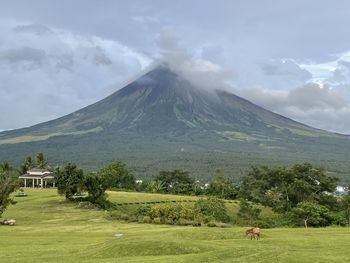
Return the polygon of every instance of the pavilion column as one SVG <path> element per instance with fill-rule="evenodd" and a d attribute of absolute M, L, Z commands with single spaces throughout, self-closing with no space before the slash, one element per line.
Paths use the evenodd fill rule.
<path fill-rule="evenodd" d="M 41 177 L 41 188 L 43 188 L 43 179 Z"/>
<path fill-rule="evenodd" d="M 26 178 L 24 178 L 24 188 L 26 188 Z"/>
<path fill-rule="evenodd" d="M 33 177 L 32 181 L 33 185 L 32 183 L 32 188 L 34 188 L 35 183 L 35 179 Z"/>

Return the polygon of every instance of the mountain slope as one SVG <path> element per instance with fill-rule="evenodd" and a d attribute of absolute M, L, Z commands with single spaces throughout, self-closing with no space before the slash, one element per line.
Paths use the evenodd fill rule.
<path fill-rule="evenodd" d="M 217 166 L 244 170 L 251 165 L 268 164 L 285 164 L 301 161 L 308 161 L 324 165 L 328 169 L 342 175 L 345 171 L 345 155 L 349 153 L 350 146 L 348 137 L 312 128 L 264 109 L 244 99 L 225 91 L 217 90 L 210 91 L 195 87 L 191 83 L 164 67 L 158 67 L 101 101 L 61 118 L 27 128 L 0 133 L 0 160 L 13 160 L 17 163 L 27 155 L 42 151 L 48 154 L 53 162 L 74 161 L 90 169 L 95 169 L 107 162 L 116 159 L 123 159 L 140 175 L 148 176 L 160 169 L 185 168 L 199 176 L 208 176 Z M 237 172 L 228 176 L 238 177 Z M 235 162 L 228 161 L 235 157 Z"/>

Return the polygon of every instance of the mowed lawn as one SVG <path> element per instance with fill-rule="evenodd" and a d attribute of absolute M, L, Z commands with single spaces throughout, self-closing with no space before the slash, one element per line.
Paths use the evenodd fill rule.
<path fill-rule="evenodd" d="M 108 220 L 105 211 L 90 210 L 77 208 L 75 204 L 66 203 L 63 197 L 58 196 L 55 189 L 27 189 L 28 197 L 15 198 L 19 202 L 11 207 L 3 214 L 3 218 L 12 218 L 17 220 L 17 225 L 13 227 L 0 225 L 0 262 L 8 263 L 15 262 L 82 262 L 226 262 L 350 262 L 350 230 L 346 228 L 290 229 L 263 229 L 262 239 L 258 241 L 251 241 L 244 236 L 244 228 L 235 227 L 229 228 L 185 227 L 148 224 L 126 223 Z M 118 192 L 110 194 L 111 200 L 118 202 L 132 202 L 132 200 L 153 201 L 157 196 L 162 200 L 175 200 L 182 197 Z M 114 237 L 118 233 L 124 234 L 121 238 Z"/>

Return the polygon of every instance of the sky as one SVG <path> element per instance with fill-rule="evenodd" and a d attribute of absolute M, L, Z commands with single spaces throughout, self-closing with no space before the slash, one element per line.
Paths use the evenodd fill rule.
<path fill-rule="evenodd" d="M 230 91 L 272 111 L 286 116 L 314 127 L 336 132 L 350 134 L 350 36 L 349 32 L 350 16 L 350 1 L 332 0 L 293 0 L 214 0 L 150 0 L 146 1 L 120 0 L 62 0 L 58 1 L 50 0 L 0 0 L 0 131 L 30 126 L 65 115 L 97 101 L 116 91 L 157 64 L 165 61 L 172 69 L 199 86 L 207 89 L 222 88 Z"/>

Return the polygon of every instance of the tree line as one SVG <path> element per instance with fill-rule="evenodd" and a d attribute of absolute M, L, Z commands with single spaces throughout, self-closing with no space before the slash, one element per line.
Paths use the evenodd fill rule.
<path fill-rule="evenodd" d="M 129 171 L 124 163 L 118 161 L 108 165 L 97 172 L 85 174 L 77 165 L 69 163 L 64 166 L 53 169 L 54 177 L 58 192 L 70 201 L 77 200 L 76 195 L 82 192 L 87 192 L 88 196 L 84 199 L 105 209 L 114 206 L 108 200 L 105 192 L 109 189 L 121 189 L 154 193 L 206 196 L 213 196 L 221 199 L 240 200 L 238 215 L 241 219 L 251 224 L 258 223 L 262 224 L 261 219 L 261 206 L 270 207 L 278 216 L 280 224 L 294 226 L 302 224 L 306 227 L 311 226 L 345 225 L 350 223 L 350 193 L 340 197 L 334 194 L 339 181 L 336 177 L 327 175 L 324 170 L 316 168 L 309 163 L 299 164 L 289 167 L 253 167 L 247 175 L 242 177 L 239 183 L 235 183 L 223 176 L 221 170 L 217 169 L 212 179 L 206 184 L 195 180 L 191 177 L 189 172 L 178 170 L 162 171 L 151 180 L 137 183 L 134 175 Z M 9 204 L 14 203 L 9 195 L 20 186 L 17 178 L 19 173 L 27 172 L 31 167 L 49 168 L 47 160 L 43 154 L 39 153 L 34 160 L 30 157 L 26 158 L 17 173 L 7 162 L 0 165 L 0 216 Z"/>

